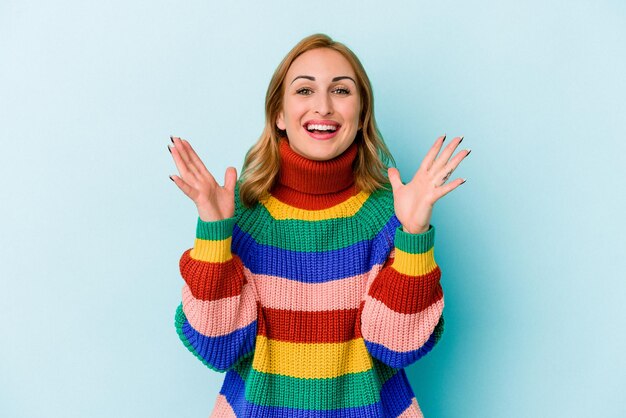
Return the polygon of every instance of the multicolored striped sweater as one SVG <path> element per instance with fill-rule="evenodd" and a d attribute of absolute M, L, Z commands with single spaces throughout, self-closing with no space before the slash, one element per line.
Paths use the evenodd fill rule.
<path fill-rule="evenodd" d="M 240 205 L 237 191 L 235 217 L 215 222 L 198 221 L 194 247 L 184 252 L 180 261 L 180 270 L 185 283 L 175 319 L 178 334 L 187 348 L 209 368 L 226 374 L 212 417 L 305 417 L 312 418 L 419 417 L 423 416 L 403 369 L 430 351 L 439 339 L 443 330 L 443 295 L 440 283 L 440 270 L 433 258 L 434 227 L 422 234 L 405 233 L 394 213 L 392 192 L 382 189 L 370 194 L 358 190 L 354 184 L 352 166 L 357 150 L 355 144 L 334 160 L 321 162 L 308 160 L 292 151 L 284 139 L 280 145 L 281 167 L 277 183 L 268 196 L 251 209 Z"/>

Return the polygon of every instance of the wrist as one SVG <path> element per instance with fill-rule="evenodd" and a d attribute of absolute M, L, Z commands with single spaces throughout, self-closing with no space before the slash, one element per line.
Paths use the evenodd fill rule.
<path fill-rule="evenodd" d="M 402 225 L 402 231 L 411 234 L 422 234 L 428 231 L 429 229 L 429 225 L 423 226 L 416 226 L 408 227 L 404 225 Z"/>
<path fill-rule="evenodd" d="M 208 208 L 197 206 L 198 215 L 201 220 L 205 222 L 212 222 L 219 221 L 230 218 L 232 216 L 224 216 L 214 209 L 212 208 Z"/>

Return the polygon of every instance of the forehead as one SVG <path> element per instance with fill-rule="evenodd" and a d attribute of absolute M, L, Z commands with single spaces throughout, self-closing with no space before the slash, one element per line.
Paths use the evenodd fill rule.
<path fill-rule="evenodd" d="M 355 73 L 349 61 L 339 52 L 328 48 L 318 48 L 308 51 L 297 57 L 292 63 L 287 73 L 288 83 L 295 77 L 299 75 L 306 75 L 323 78 L 332 78 L 336 76 L 343 75 L 350 76 L 355 78 Z"/>

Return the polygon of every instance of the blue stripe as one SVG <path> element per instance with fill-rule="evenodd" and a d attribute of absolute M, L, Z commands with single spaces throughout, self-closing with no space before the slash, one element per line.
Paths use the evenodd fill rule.
<path fill-rule="evenodd" d="M 181 328 L 188 341 L 194 349 L 196 355 L 206 362 L 208 366 L 218 371 L 226 371 L 231 367 L 239 360 L 249 354 L 254 350 L 257 327 L 257 322 L 256 320 L 247 326 L 222 336 L 212 337 L 205 336 L 194 329 L 185 318 Z"/>
<path fill-rule="evenodd" d="M 365 340 L 365 344 L 370 354 L 391 367 L 399 369 L 404 368 L 416 361 L 432 350 L 438 339 L 436 332 L 433 332 L 427 341 L 419 348 L 415 350 L 406 352 L 400 352 L 394 351 L 381 344 L 375 343 Z"/>
<path fill-rule="evenodd" d="M 387 259 L 393 245 L 393 239 L 396 229 L 400 224 L 394 215 L 379 233 L 371 240 L 365 240 L 341 249 L 319 252 L 300 252 L 257 243 L 248 233 L 235 226 L 233 233 L 233 249 L 241 258 L 244 265 L 256 274 L 271 275 L 308 283 L 321 283 L 362 274 L 370 271 L 374 265 L 382 264 Z"/>
<path fill-rule="evenodd" d="M 251 403 L 245 399 L 245 383 L 239 374 L 236 371 L 232 370 L 227 373 L 220 393 L 224 395 L 238 417 L 248 417 L 257 416 L 281 418 L 353 418 L 378 417 L 389 416 L 382 413 L 382 406 L 380 401 L 366 406 L 335 409 L 329 410 L 307 410 L 284 407 L 268 406 L 258 405 Z M 392 387 L 390 393 L 397 393 L 394 392 Z"/>
<path fill-rule="evenodd" d="M 414 395 L 407 378 L 404 370 L 401 370 L 388 380 L 386 381 L 381 390 L 381 399 L 384 413 L 383 417 L 397 417 L 409 407 L 412 401 Z"/>

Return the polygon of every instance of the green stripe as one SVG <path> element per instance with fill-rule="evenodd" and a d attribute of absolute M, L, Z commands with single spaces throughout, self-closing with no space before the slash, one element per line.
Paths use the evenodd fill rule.
<path fill-rule="evenodd" d="M 428 251 L 433 247 L 434 243 L 435 228 L 431 225 L 427 231 L 421 234 L 411 234 L 403 231 L 401 227 L 397 229 L 394 242 L 395 247 L 405 252 L 413 254 L 420 254 Z"/>
<path fill-rule="evenodd" d="M 350 407 L 357 407 L 371 404 L 380 401 L 380 391 L 382 384 L 399 371 L 389 367 L 374 359 L 375 366 L 373 370 L 341 376 L 336 378 L 316 379 L 303 379 L 274 374 L 268 374 L 256 371 L 251 367 L 252 357 L 238 365 L 235 369 L 246 383 L 246 399 L 250 402 L 258 405 L 316 410 L 325 410 Z M 340 393 L 341 397 L 336 395 Z"/>
<path fill-rule="evenodd" d="M 337 378 L 327 379 L 301 379 L 279 375 L 260 373 L 251 368 L 246 385 L 246 398 L 249 402 L 260 405 L 316 410 L 323 410 L 363 406 L 378 402 L 380 398 L 380 385 L 372 371 L 346 375 Z M 336 394 L 344 395 L 340 397 Z"/>
<path fill-rule="evenodd" d="M 435 344 L 438 343 L 441 338 L 443 334 L 445 325 L 444 321 L 444 317 L 443 314 L 442 314 L 433 332 L 435 336 Z"/>
<path fill-rule="evenodd" d="M 291 220 L 275 220 L 262 204 L 252 210 L 242 210 L 237 221 L 238 227 L 253 237 L 257 243 L 294 251 L 311 252 L 329 251 L 344 248 L 361 241 L 373 239 L 389 220 L 393 214 L 393 200 L 391 195 L 382 189 L 373 193 L 364 203 L 360 210 L 353 217 L 315 221 Z M 296 233 L 281 234 L 280 231 L 293 231 Z"/>
<path fill-rule="evenodd" d="M 377 359 L 372 357 L 374 368 L 378 377 L 378 379 L 381 383 L 381 386 L 388 380 L 392 377 L 397 373 L 398 373 L 399 369 L 393 368 L 390 366 Z"/>
<path fill-rule="evenodd" d="M 200 239 L 209 240 L 223 240 L 232 236 L 233 228 L 235 224 L 236 218 L 234 217 L 212 222 L 204 222 L 202 219 L 198 217 L 196 232 L 196 237 Z"/>
<path fill-rule="evenodd" d="M 182 329 L 183 325 L 187 319 L 184 313 L 182 303 L 180 303 L 176 311 L 175 318 L 175 325 L 177 333 L 179 337 L 188 350 L 206 366 L 212 370 L 220 371 L 211 365 L 201 356 L 200 356 L 192 345 L 188 340 Z"/>

